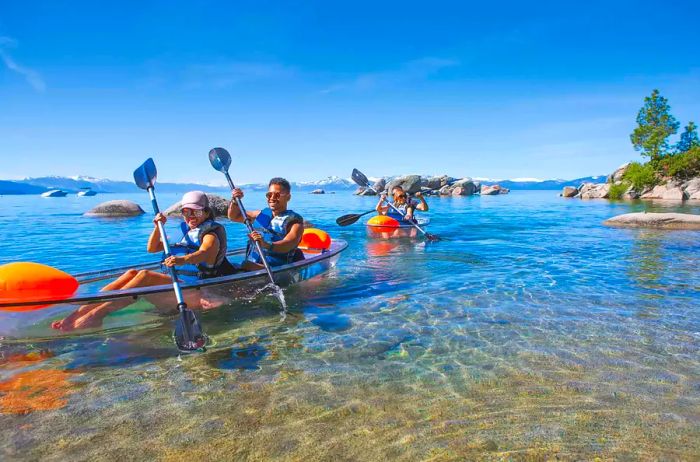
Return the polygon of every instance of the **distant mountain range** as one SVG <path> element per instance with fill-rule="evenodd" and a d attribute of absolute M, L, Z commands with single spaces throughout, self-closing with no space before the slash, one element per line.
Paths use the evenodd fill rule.
<path fill-rule="evenodd" d="M 39 194 L 52 189 L 60 189 L 74 194 L 85 188 L 90 188 L 98 193 L 132 193 L 140 191 L 133 182 L 123 181 L 117 181 L 81 176 L 71 177 L 49 176 L 50 177 L 30 178 L 15 181 L 0 180 L 0 195 Z M 507 180 L 476 179 L 483 184 L 491 185 L 498 184 L 512 190 L 556 190 L 561 189 L 565 186 L 578 186 L 584 182 L 600 183 L 606 181 L 606 176 L 593 176 L 569 180 L 541 180 L 530 178 Z M 338 192 L 355 190 L 357 187 L 351 180 L 335 176 L 331 176 L 324 179 L 312 182 L 292 182 L 293 191 L 310 191 L 321 188 L 327 191 L 334 191 Z M 157 187 L 159 192 L 168 193 L 181 193 L 191 190 L 201 190 L 207 192 L 218 192 L 228 189 L 224 186 L 210 185 L 192 183 L 158 183 Z M 262 184 L 246 184 L 240 186 L 252 190 L 267 190 L 267 183 Z"/>

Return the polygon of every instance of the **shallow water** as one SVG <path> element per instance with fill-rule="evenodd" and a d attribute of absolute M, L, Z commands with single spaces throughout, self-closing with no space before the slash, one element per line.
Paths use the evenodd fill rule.
<path fill-rule="evenodd" d="M 170 341 L 172 320 L 143 311 L 138 305 L 111 317 L 112 330 L 64 339 L 4 343 L 0 348 L 0 459 L 188 459 L 395 460 L 659 458 L 684 460 L 700 458 L 700 232 L 608 229 L 600 224 L 606 218 L 631 211 L 670 210 L 700 213 L 700 207 L 561 199 L 553 192 L 515 192 L 507 196 L 431 199 L 431 232 L 450 239 L 429 245 L 419 240 L 381 241 L 368 239 L 361 222 L 343 229 L 333 225 L 336 216 L 371 209 L 376 200 L 342 194 L 319 196 L 297 193 L 291 203 L 308 221 L 351 243 L 332 272 L 283 290 L 290 312 L 281 319 L 278 300 L 268 294 L 202 314 L 201 322 L 214 343 L 207 353 L 179 358 Z M 0 256 L 0 263 L 21 260 L 37 261 L 75 272 L 154 260 L 144 252 L 151 217 L 116 220 L 85 218 L 80 215 L 94 204 L 117 197 L 100 195 L 92 198 L 0 197 L 0 224 L 11 237 Z M 226 222 L 232 248 L 243 243 L 243 226 Z M 179 199 L 173 194 L 158 196 L 163 207 Z M 261 197 L 246 197 L 249 210 L 261 206 Z M 147 206 L 146 196 L 127 197 Z"/>

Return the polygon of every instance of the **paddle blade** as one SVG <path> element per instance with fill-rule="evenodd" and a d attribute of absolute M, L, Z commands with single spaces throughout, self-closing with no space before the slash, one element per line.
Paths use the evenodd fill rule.
<path fill-rule="evenodd" d="M 157 178 L 157 170 L 154 162 L 152 158 L 148 158 L 141 166 L 134 171 L 134 180 L 137 186 L 142 189 L 146 190 L 154 186 Z"/>
<path fill-rule="evenodd" d="M 209 159 L 211 164 L 214 169 L 220 172 L 225 173 L 227 172 L 231 164 L 232 159 L 228 151 L 223 148 L 218 147 L 210 150 L 209 153 Z"/>
<path fill-rule="evenodd" d="M 348 226 L 358 221 L 358 219 L 363 215 L 357 214 L 349 214 L 340 217 L 336 219 L 336 223 L 340 226 Z"/>
<path fill-rule="evenodd" d="M 370 187 L 370 183 L 368 179 L 363 173 L 356 169 L 353 169 L 351 176 L 352 180 L 357 184 L 362 187 Z"/>
<path fill-rule="evenodd" d="M 205 349 L 207 339 L 203 332 L 199 323 L 194 314 L 191 310 L 184 308 L 176 322 L 174 335 L 176 346 L 181 352 L 188 353 Z"/>

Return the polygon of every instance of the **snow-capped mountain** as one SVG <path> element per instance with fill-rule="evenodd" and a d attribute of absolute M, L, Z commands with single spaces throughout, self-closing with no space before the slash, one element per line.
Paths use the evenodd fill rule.
<path fill-rule="evenodd" d="M 62 177 L 58 176 L 47 176 L 13 181 L 0 181 L 0 195 L 21 194 L 39 194 L 51 189 L 61 189 L 70 193 L 76 193 L 84 188 L 90 188 L 99 193 L 132 193 L 140 191 L 133 182 L 112 180 L 85 176 Z M 584 182 L 600 183 L 606 181 L 606 176 L 593 176 L 570 180 L 542 180 L 535 178 L 518 178 L 510 180 L 500 180 L 476 177 L 472 179 L 486 185 L 497 184 L 513 190 L 557 190 L 567 186 L 578 186 Z M 308 192 L 319 188 L 329 192 L 353 191 L 358 187 L 349 179 L 336 176 L 330 176 L 320 180 L 308 182 L 291 182 L 293 191 Z M 207 192 L 222 192 L 227 190 L 226 186 L 216 184 L 212 185 L 192 182 L 190 183 L 158 183 L 158 191 L 164 193 L 181 193 L 191 190 L 201 190 Z M 267 183 L 256 183 L 239 185 L 245 189 L 256 191 L 264 190 L 268 187 Z"/>

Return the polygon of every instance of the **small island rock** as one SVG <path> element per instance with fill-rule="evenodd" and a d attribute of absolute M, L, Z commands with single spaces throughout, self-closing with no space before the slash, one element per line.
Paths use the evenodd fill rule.
<path fill-rule="evenodd" d="M 641 212 L 637 213 L 630 213 L 617 216 L 609 219 L 603 222 L 604 225 L 614 227 L 629 227 L 633 228 L 640 227 L 658 228 L 665 229 L 700 229 L 700 215 L 677 213 L 646 213 Z"/>
<path fill-rule="evenodd" d="M 408 175 L 406 176 L 398 177 L 390 181 L 386 186 L 386 190 L 390 192 L 394 187 L 398 186 L 402 187 L 405 192 L 412 194 L 421 191 L 421 179 L 420 175 Z"/>
<path fill-rule="evenodd" d="M 571 186 L 567 186 L 565 187 L 564 187 L 562 192 L 561 195 L 562 197 L 571 198 L 575 197 L 578 193 L 579 192 L 577 188 Z"/>
<path fill-rule="evenodd" d="M 214 210 L 217 216 L 227 216 L 228 207 L 230 200 L 218 195 L 214 194 L 206 193 L 207 199 L 208 197 L 210 207 Z M 181 214 L 181 202 L 179 201 L 171 206 L 163 213 L 167 216 L 176 216 Z"/>
<path fill-rule="evenodd" d="M 144 214 L 145 212 L 139 205 L 131 201 L 125 200 L 112 200 L 100 204 L 84 214 L 84 216 L 97 217 L 125 217 L 138 216 Z"/>
<path fill-rule="evenodd" d="M 310 194 L 325 194 L 325 190 L 321 189 L 316 189 L 312 191 L 311 190 Z"/>

